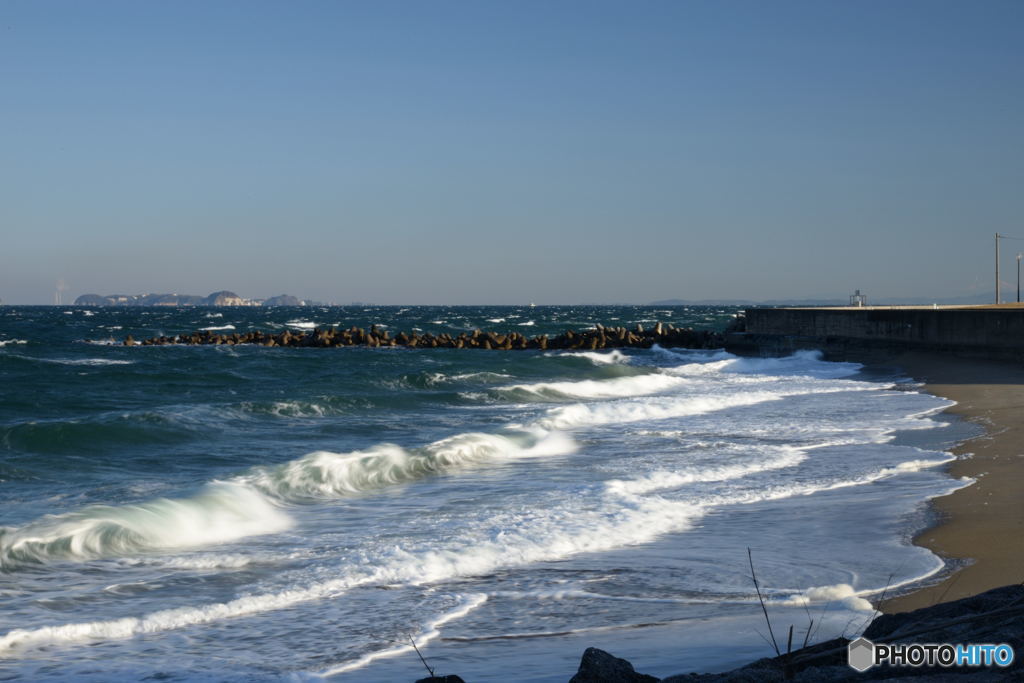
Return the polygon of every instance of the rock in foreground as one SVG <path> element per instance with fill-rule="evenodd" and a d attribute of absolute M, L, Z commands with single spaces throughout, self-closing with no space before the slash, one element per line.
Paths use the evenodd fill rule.
<path fill-rule="evenodd" d="M 584 653 L 578 670 L 569 683 L 657 683 L 659 679 L 652 676 L 636 672 L 631 664 L 627 660 L 616 657 L 602 650 L 590 647 Z"/>

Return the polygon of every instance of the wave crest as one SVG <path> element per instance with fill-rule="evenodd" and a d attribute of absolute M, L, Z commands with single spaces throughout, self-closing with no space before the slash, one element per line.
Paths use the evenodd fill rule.
<path fill-rule="evenodd" d="M 171 549 L 194 547 L 225 542 L 248 536 L 279 532 L 291 526 L 290 518 L 259 493 L 245 486 L 230 482 L 213 482 L 191 499 L 158 499 L 139 504 L 122 506 L 93 506 L 69 513 L 45 516 L 21 527 L 0 529 L 0 570 L 57 560 L 85 560 Z"/>
<path fill-rule="evenodd" d="M 469 465 L 507 458 L 562 454 L 575 451 L 575 442 L 560 433 L 540 433 L 509 436 L 473 432 L 453 436 L 416 449 L 406 449 L 393 444 L 379 444 L 365 450 L 346 453 L 318 451 L 276 467 L 260 467 L 239 480 L 273 498 L 297 502 L 364 493 L 390 485 L 406 483 Z"/>

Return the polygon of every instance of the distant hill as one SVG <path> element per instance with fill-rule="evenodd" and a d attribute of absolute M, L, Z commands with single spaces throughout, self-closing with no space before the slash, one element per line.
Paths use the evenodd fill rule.
<path fill-rule="evenodd" d="M 283 295 L 274 296 L 267 299 L 262 302 L 262 306 L 297 306 L 304 305 L 304 302 L 295 297 L 290 295 L 282 294 Z"/>
<path fill-rule="evenodd" d="M 130 295 L 116 294 L 109 295 L 83 294 L 75 300 L 74 305 L 85 306 L 168 306 L 172 307 L 193 306 L 258 306 L 262 305 L 283 306 L 297 306 L 305 304 L 294 296 L 284 294 L 265 300 L 244 298 L 229 290 L 222 290 L 205 296 L 157 293 Z"/>

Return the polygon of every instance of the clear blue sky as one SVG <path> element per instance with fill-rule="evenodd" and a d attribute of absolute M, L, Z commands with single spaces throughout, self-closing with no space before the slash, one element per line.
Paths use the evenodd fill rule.
<path fill-rule="evenodd" d="M 1024 236 L 1024 1 L 918 1 L 428 2 L 142 2 L 1 0 L 0 9 L 0 295 L 5 303 L 49 303 L 58 277 L 76 294 L 162 292 L 205 294 L 224 287 L 252 297 L 283 293 L 342 303 L 510 303 L 641 302 L 669 298 L 766 298 L 846 295 L 856 287 L 881 296 L 956 296 L 992 290 L 992 232 Z M 1005 280 L 1015 279 L 1014 256 L 1024 242 L 1005 242 Z"/>

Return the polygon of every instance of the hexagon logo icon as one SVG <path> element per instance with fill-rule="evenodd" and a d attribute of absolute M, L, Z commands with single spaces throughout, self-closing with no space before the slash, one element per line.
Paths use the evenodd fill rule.
<path fill-rule="evenodd" d="M 863 672 L 871 668 L 874 664 L 874 646 L 873 642 L 862 637 L 848 643 L 848 662 L 849 666 L 859 672 Z"/>

